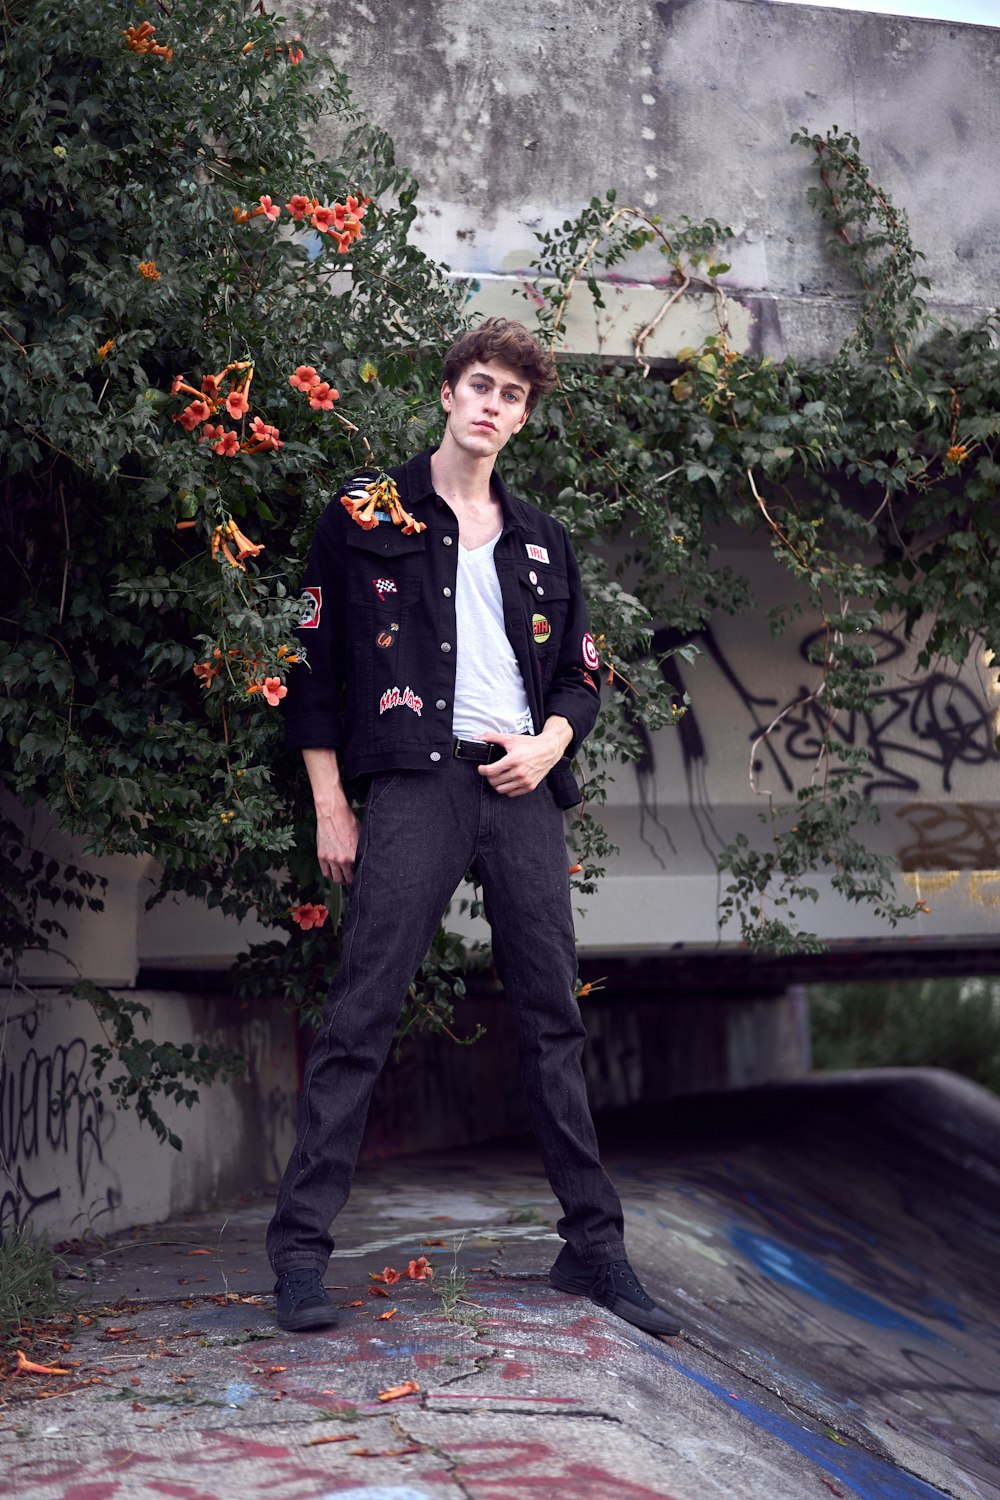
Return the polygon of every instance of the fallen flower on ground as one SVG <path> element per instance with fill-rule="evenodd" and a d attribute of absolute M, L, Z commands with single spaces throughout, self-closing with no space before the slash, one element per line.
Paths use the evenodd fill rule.
<path fill-rule="evenodd" d="M 401 1278 L 401 1273 L 390 1266 L 385 1266 L 381 1272 L 369 1272 L 370 1279 L 376 1282 L 383 1282 L 388 1285 L 396 1284 Z"/>
<path fill-rule="evenodd" d="M 389 1388 L 384 1391 L 378 1393 L 378 1399 L 383 1402 L 398 1399 L 417 1392 L 421 1389 L 416 1381 L 407 1381 L 401 1384 Z"/>
<path fill-rule="evenodd" d="M 68 1369 L 56 1366 L 49 1366 L 29 1361 L 21 1349 L 17 1349 L 16 1353 L 17 1365 L 15 1373 L 22 1374 L 31 1374 L 53 1376 L 69 1376 L 72 1372 Z"/>

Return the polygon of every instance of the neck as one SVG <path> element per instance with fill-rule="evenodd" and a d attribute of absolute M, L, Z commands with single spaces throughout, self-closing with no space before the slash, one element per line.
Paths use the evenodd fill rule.
<path fill-rule="evenodd" d="M 431 456 L 431 474 L 436 492 L 453 506 L 457 503 L 487 504 L 493 499 L 490 484 L 496 460 L 496 454 L 479 457 L 467 454 L 452 441 L 446 428 L 440 447 Z"/>

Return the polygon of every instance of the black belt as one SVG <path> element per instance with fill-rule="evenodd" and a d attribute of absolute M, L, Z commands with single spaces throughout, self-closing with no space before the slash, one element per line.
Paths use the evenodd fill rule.
<path fill-rule="evenodd" d="M 456 737 L 453 748 L 453 754 L 455 758 L 469 760 L 480 763 L 490 763 L 501 758 L 507 753 L 502 745 L 476 740 L 464 740 Z"/>

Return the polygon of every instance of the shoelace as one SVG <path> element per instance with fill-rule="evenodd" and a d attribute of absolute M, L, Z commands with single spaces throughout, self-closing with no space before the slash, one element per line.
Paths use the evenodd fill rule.
<path fill-rule="evenodd" d="M 656 1305 L 639 1284 L 631 1267 L 627 1260 L 618 1260 L 604 1264 L 594 1289 L 599 1295 L 612 1294 L 623 1289 L 621 1284 L 635 1294 L 635 1298 L 641 1306 L 648 1308 Z"/>
<path fill-rule="evenodd" d="M 317 1289 L 317 1272 L 303 1269 L 288 1271 L 282 1274 L 280 1279 L 286 1286 L 294 1303 L 300 1302 L 309 1298 L 320 1295 L 321 1287 Z"/>

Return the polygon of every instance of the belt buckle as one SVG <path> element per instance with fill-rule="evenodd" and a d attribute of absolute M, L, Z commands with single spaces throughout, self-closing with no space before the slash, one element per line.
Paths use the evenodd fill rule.
<path fill-rule="evenodd" d="M 487 757 L 493 747 L 482 741 L 466 740 L 456 736 L 452 753 L 454 758 L 471 760 L 481 762 L 484 758 L 482 752 L 486 752 Z"/>

